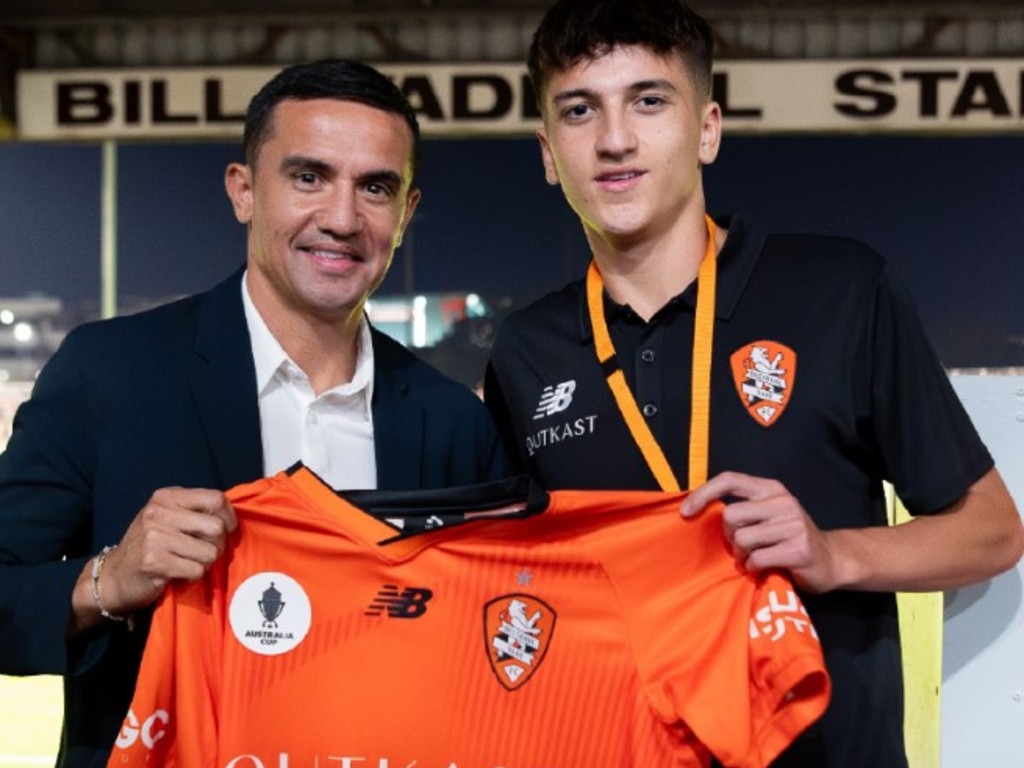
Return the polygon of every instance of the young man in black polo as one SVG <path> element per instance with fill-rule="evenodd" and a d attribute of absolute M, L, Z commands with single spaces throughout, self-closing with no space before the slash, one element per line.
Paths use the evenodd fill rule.
<path fill-rule="evenodd" d="M 785 569 L 800 588 L 825 648 L 834 691 L 829 711 L 774 764 L 807 768 L 906 768 L 895 591 L 943 591 L 988 578 L 1016 564 L 1024 547 L 1022 524 L 1000 476 L 949 384 L 908 297 L 881 256 L 854 240 L 769 234 L 737 216 L 712 220 L 706 212 L 701 169 L 716 159 L 721 133 L 721 109 L 711 98 L 712 34 L 706 21 L 676 0 L 561 0 L 549 10 L 534 37 L 528 62 L 544 120 L 539 135 L 544 171 L 580 217 L 594 259 L 587 276 L 506 319 L 493 348 L 485 397 L 518 464 L 550 488 L 692 488 L 684 514 L 695 515 L 712 498 L 728 500 L 724 525 L 736 559 L 749 570 Z M 887 527 L 883 483 L 890 480 L 914 518 L 909 524 Z M 688 451 L 690 434 L 705 429 L 710 435 L 710 452 Z"/>

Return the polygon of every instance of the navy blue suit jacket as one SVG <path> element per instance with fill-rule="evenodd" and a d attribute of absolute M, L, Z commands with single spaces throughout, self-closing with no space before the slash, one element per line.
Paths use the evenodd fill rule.
<path fill-rule="evenodd" d="M 167 486 L 226 489 L 262 476 L 262 452 L 255 372 L 242 302 L 239 272 L 208 292 L 139 314 L 85 325 L 73 330 L 42 372 L 29 401 L 19 409 L 7 450 L 0 458 L 0 674 L 65 674 L 65 714 L 60 766 L 103 766 L 128 708 L 149 619 L 143 614 L 134 631 L 109 621 L 90 636 L 70 644 L 64 640 L 73 585 L 89 558 L 105 545 L 115 544 L 155 490 Z M 392 339 L 373 330 L 375 377 L 372 407 L 379 489 L 434 488 L 496 479 L 510 472 L 487 411 L 473 392 L 441 375 Z"/>

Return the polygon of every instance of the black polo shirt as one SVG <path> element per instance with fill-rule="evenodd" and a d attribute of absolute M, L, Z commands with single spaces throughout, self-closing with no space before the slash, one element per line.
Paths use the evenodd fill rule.
<path fill-rule="evenodd" d="M 796 496 L 822 529 L 886 525 L 883 481 L 889 480 L 912 515 L 935 513 L 954 502 L 993 465 L 927 339 L 908 294 L 881 256 L 856 240 L 794 234 L 765 234 L 736 217 L 718 222 L 729 234 L 719 257 L 711 382 L 709 476 L 726 469 L 778 479 Z M 605 489 L 658 487 L 618 410 L 595 355 L 582 280 L 550 294 L 507 318 L 499 329 L 487 375 L 486 398 L 513 457 L 548 488 Z M 840 592 L 803 596 L 821 637 L 835 688 L 828 714 L 776 766 L 903 768 L 902 685 L 895 598 L 891 593 Z M 683 487 L 687 486 L 691 364 L 696 285 L 692 285 L 645 323 L 629 308 L 606 301 L 606 315 L 619 362 L 641 410 Z"/>

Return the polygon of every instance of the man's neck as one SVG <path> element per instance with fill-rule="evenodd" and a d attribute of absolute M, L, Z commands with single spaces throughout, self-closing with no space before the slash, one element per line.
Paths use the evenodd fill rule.
<path fill-rule="evenodd" d="M 344 317 L 323 317 L 310 312 L 301 312 L 280 302 L 274 292 L 262 290 L 258 282 L 250 280 L 248 286 L 253 304 L 270 332 L 286 354 L 306 375 L 314 392 L 318 395 L 328 390 L 351 381 L 356 369 L 358 357 L 359 330 L 363 315 L 362 308 L 350 312 Z"/>
<path fill-rule="evenodd" d="M 700 217 L 690 217 L 659 238 L 626 242 L 602 238 L 591 232 L 587 233 L 594 257 L 601 274 L 607 294 L 617 303 L 630 306 L 642 319 L 648 320 L 671 299 L 681 293 L 694 281 L 707 248 L 707 226 L 702 211 Z M 724 241 L 725 232 L 720 232 L 716 238 L 716 253 Z"/>
<path fill-rule="evenodd" d="M 302 319 L 295 323 L 287 332 L 280 334 L 271 326 L 271 331 L 289 357 L 306 375 L 315 394 L 319 395 L 328 390 L 351 381 L 355 373 L 358 356 L 358 321 L 326 325 L 307 323 Z"/>

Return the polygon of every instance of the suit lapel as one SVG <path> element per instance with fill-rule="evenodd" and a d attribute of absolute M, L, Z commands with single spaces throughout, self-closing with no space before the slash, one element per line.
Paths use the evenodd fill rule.
<path fill-rule="evenodd" d="M 255 370 L 241 296 L 241 271 L 207 293 L 198 306 L 194 349 L 189 361 L 189 374 L 193 395 L 225 488 L 261 477 L 263 473 L 263 460 Z"/>
<path fill-rule="evenodd" d="M 410 396 L 411 386 L 408 368 L 409 360 L 393 353 L 395 343 L 372 328 L 374 348 L 374 392 L 372 406 L 378 486 L 382 490 L 421 488 L 424 444 L 424 413 L 419 404 Z"/>

